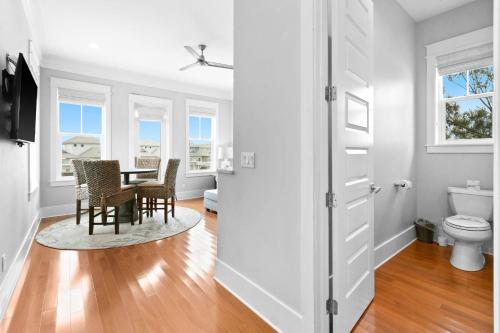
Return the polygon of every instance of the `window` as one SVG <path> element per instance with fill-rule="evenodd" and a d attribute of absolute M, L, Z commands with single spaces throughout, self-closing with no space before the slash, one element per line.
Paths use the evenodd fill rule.
<path fill-rule="evenodd" d="M 492 28 L 490 27 L 456 37 L 427 46 L 427 152 L 432 153 L 492 153 L 492 126 L 493 112 L 494 78 L 492 37 Z"/>
<path fill-rule="evenodd" d="M 161 142 L 161 132 L 162 122 L 159 120 L 146 120 L 138 119 L 138 132 L 139 136 L 138 145 L 137 149 L 139 157 L 156 157 L 161 158 L 161 151 L 162 147 Z"/>
<path fill-rule="evenodd" d="M 216 158 L 215 154 L 216 140 L 216 120 L 218 109 L 218 104 L 200 101 L 188 100 L 187 103 L 187 161 L 186 165 L 188 174 L 196 175 L 197 174 L 204 174 L 214 172 L 216 168 Z"/>
<path fill-rule="evenodd" d="M 110 143 L 106 136 L 109 132 L 110 102 L 110 88 L 106 86 L 56 78 L 51 78 L 51 186 L 66 186 L 74 184 L 73 170 L 71 160 L 76 159 L 88 159 L 92 160 L 109 158 Z"/>
<path fill-rule="evenodd" d="M 59 170 L 61 178 L 69 177 L 73 177 L 72 159 L 82 159 L 97 160 L 103 157 L 101 152 L 102 136 L 102 123 L 103 109 L 102 105 L 92 105 L 85 103 L 70 102 L 60 98 L 58 103 L 59 117 L 58 140 L 61 148 L 60 157 L 61 157 Z"/>

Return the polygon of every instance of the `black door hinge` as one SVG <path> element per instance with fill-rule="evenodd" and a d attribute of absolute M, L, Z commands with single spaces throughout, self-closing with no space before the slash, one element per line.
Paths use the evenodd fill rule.
<path fill-rule="evenodd" d="M 326 306 L 327 314 L 332 314 L 337 315 L 338 313 L 338 305 L 337 301 L 332 299 L 328 299 L 326 302 Z"/>

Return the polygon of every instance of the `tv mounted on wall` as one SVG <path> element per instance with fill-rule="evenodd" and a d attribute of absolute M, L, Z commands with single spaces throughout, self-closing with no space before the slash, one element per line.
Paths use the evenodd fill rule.
<path fill-rule="evenodd" d="M 28 66 L 22 53 L 19 54 L 14 75 L 7 74 L 4 78 L 3 84 L 9 86 L 7 94 L 10 98 L 12 102 L 11 111 L 11 127 L 10 138 L 15 141 L 18 145 L 22 146 L 26 142 L 35 142 L 36 127 L 37 97 L 38 87 Z M 10 82 L 8 83 L 5 81 L 7 78 Z"/>

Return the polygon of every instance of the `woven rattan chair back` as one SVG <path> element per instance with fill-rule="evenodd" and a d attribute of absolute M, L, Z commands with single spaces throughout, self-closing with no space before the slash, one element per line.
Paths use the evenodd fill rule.
<path fill-rule="evenodd" d="M 164 179 L 164 184 L 166 189 L 171 190 L 175 194 L 176 179 L 178 168 L 180 163 L 180 159 L 169 159 L 168 162 L 167 168 Z"/>
<path fill-rule="evenodd" d="M 95 161 L 85 161 L 83 162 L 89 195 L 89 206 L 97 207 L 101 205 L 101 198 L 104 194 L 106 197 L 121 191 L 121 181 L 119 160 L 97 160 Z"/>
<path fill-rule="evenodd" d="M 155 169 L 158 171 L 154 172 L 141 174 L 136 178 L 145 179 L 154 179 L 158 180 L 158 176 L 161 160 L 160 158 L 156 157 L 135 157 L 135 167 L 139 169 Z"/>
<path fill-rule="evenodd" d="M 73 159 L 72 162 L 76 184 L 77 185 L 83 185 L 87 183 L 84 170 L 83 164 L 84 160 L 77 159 Z"/>

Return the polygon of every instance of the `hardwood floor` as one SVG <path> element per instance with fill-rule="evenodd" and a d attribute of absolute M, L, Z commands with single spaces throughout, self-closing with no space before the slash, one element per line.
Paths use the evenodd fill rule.
<path fill-rule="evenodd" d="M 486 268 L 478 272 L 466 272 L 453 268 L 448 261 L 452 247 L 441 248 L 436 244 L 426 244 L 417 241 L 386 263 L 376 271 L 376 285 L 375 298 L 353 331 L 357 333 L 372 332 L 382 332 L 386 333 L 397 332 L 493 332 L 493 261 L 491 256 L 487 256 Z"/>
<path fill-rule="evenodd" d="M 116 249 L 85 251 L 62 251 L 50 249 L 33 243 L 21 277 L 4 319 L 0 324 L 0 332 L 190 332 L 273 332 L 272 328 L 212 279 L 216 249 L 216 215 L 203 212 L 202 200 L 179 201 L 179 205 L 196 209 L 204 213 L 204 220 L 191 230 L 171 238 L 146 244 Z M 493 280 L 492 258 L 488 255 L 486 268 L 479 272 L 464 272 L 453 268 L 448 260 L 451 249 L 415 242 L 376 271 L 376 297 L 354 329 L 355 333 L 374 332 L 492 332 Z M 53 218 L 41 223 L 40 230 L 60 219 Z"/>
<path fill-rule="evenodd" d="M 274 332 L 274 330 L 212 279 L 216 252 L 216 215 L 203 212 L 202 200 L 179 201 L 179 205 L 196 209 L 204 214 L 204 220 L 187 232 L 164 240 L 117 249 L 84 251 L 62 251 L 46 248 L 34 242 L 31 249 L 21 277 L 4 319 L 0 325 L 0 332 L 121 332 Z M 41 229 L 58 220 L 54 218 L 40 224 Z"/>

